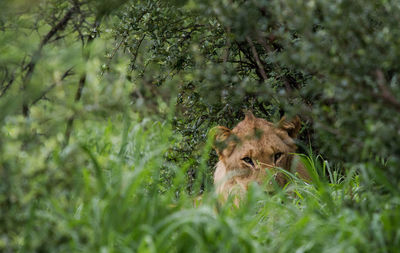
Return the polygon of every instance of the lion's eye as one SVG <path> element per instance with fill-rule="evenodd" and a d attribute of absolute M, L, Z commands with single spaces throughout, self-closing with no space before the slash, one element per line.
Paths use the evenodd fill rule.
<path fill-rule="evenodd" d="M 283 154 L 282 152 L 279 152 L 275 154 L 274 157 L 274 162 L 276 163 Z"/>
<path fill-rule="evenodd" d="M 251 158 L 249 157 L 244 157 L 242 160 L 247 163 L 253 166 L 254 166 L 254 164 Z"/>

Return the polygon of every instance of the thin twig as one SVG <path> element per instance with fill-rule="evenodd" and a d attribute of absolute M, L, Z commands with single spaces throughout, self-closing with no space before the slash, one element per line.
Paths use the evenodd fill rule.
<path fill-rule="evenodd" d="M 64 16 L 45 36 L 40 43 L 38 48 L 31 58 L 30 62 L 25 66 L 26 72 L 25 76 L 22 79 L 22 92 L 24 93 L 24 97 L 23 101 L 22 110 L 24 117 L 29 117 L 29 106 L 27 100 L 27 98 L 25 94 L 26 88 L 32 76 L 35 69 L 36 64 L 41 55 L 42 50 L 43 48 L 57 32 L 64 30 L 68 22 L 72 17 L 73 13 L 79 9 L 79 5 L 77 4 L 68 10 Z"/>
<path fill-rule="evenodd" d="M 267 53 L 272 53 L 273 51 L 271 47 L 269 46 L 271 45 L 268 45 L 264 38 L 258 33 L 257 36 L 257 40 L 260 44 L 265 49 Z"/>
<path fill-rule="evenodd" d="M 257 35 L 257 39 L 258 43 L 262 46 L 267 53 L 270 54 L 274 53 L 274 51 L 266 41 L 264 37 L 258 31 Z M 285 86 L 286 91 L 290 93 L 292 90 L 292 88 L 290 84 L 287 76 L 285 75 L 283 78 L 283 82 Z M 279 64 L 274 63 L 273 66 L 278 72 L 282 72 L 282 69 L 280 65 L 279 67 Z M 273 41 L 273 39 L 269 39 L 269 42 Z"/>
<path fill-rule="evenodd" d="M 66 147 L 69 143 L 70 137 L 72 132 L 73 124 L 75 119 L 75 115 L 72 115 L 68 120 L 66 129 L 63 147 Z M 78 88 L 75 95 L 75 102 L 79 102 L 81 98 L 83 89 L 85 85 L 86 81 L 86 72 L 81 75 L 81 76 L 79 80 Z M 95 34 L 89 36 L 87 41 L 87 45 L 91 44 L 95 37 Z M 100 23 L 96 21 L 94 25 L 94 30 L 98 30 L 97 29 L 100 24 Z M 89 52 L 86 54 L 83 56 L 87 59 L 85 60 L 89 59 Z"/>
<path fill-rule="evenodd" d="M 38 102 L 45 97 L 47 93 L 48 93 L 56 86 L 58 82 L 56 82 L 52 84 L 41 93 L 41 95 L 36 98 L 30 105 L 31 106 L 35 105 Z M 65 80 L 64 79 L 72 74 L 72 67 L 66 71 L 62 76 L 60 80 L 61 81 Z"/>
<path fill-rule="evenodd" d="M 260 60 L 259 56 L 253 42 L 252 41 L 249 36 L 246 36 L 246 39 L 249 44 L 250 45 L 253 56 L 255 59 L 260 73 L 264 81 L 268 79 L 267 75 L 266 75 L 264 67 Z"/>
<path fill-rule="evenodd" d="M 112 60 L 124 41 L 125 41 L 126 38 L 125 37 L 121 39 L 117 46 L 118 47 L 115 47 L 111 55 L 107 61 L 106 65 L 106 69 L 108 69 Z M 105 69 L 103 69 L 101 73 L 102 77 L 104 75 L 105 71 Z"/>
<path fill-rule="evenodd" d="M 46 45 L 51 38 L 58 32 L 64 30 L 68 22 L 72 17 L 73 14 L 78 10 L 79 10 L 79 5 L 74 5 L 76 6 L 71 7 L 60 21 L 49 31 L 43 39 L 40 44 L 39 49 L 40 50 L 42 49 L 44 45 Z"/>
<path fill-rule="evenodd" d="M 242 64 L 248 67 L 256 67 L 255 65 L 249 62 L 245 61 L 242 61 L 241 59 L 239 60 L 229 60 L 226 62 L 230 63 L 234 63 L 242 65 Z M 222 63 L 225 61 L 221 60 L 217 60 L 214 62 L 218 63 Z"/>
<path fill-rule="evenodd" d="M 75 114 L 68 119 L 67 124 L 65 135 L 64 143 L 64 147 L 68 145 L 72 130 L 73 124 L 75 118 Z M 77 102 L 79 101 L 82 95 L 82 91 L 86 81 L 86 74 L 83 74 L 80 79 L 79 82 L 78 88 L 75 95 L 75 100 L 73 101 Z"/>
<path fill-rule="evenodd" d="M 137 56 L 138 56 L 140 47 L 142 43 L 145 38 L 146 35 L 144 33 L 142 37 L 139 41 L 139 43 L 138 43 L 136 48 L 135 51 L 133 61 L 132 59 L 133 68 L 135 68 L 135 66 L 134 66 L 136 62 Z"/>
<path fill-rule="evenodd" d="M 390 90 L 390 88 L 386 85 L 386 81 L 384 75 L 382 71 L 378 69 L 375 73 L 377 78 L 377 81 L 379 89 L 381 92 L 381 94 L 378 94 L 381 99 L 382 99 L 384 103 L 392 107 L 399 112 L 400 112 L 400 102 L 395 98 Z"/>
<path fill-rule="evenodd" d="M 228 60 L 230 51 L 231 43 L 231 39 L 229 37 L 231 32 L 231 28 L 229 27 L 227 27 L 226 31 L 227 35 L 226 38 L 226 42 L 225 49 L 223 57 L 223 63 L 226 63 Z"/>
<path fill-rule="evenodd" d="M 238 47 L 239 51 L 243 53 L 244 57 L 248 59 L 252 64 L 253 62 L 253 66 L 256 67 L 257 67 L 257 64 L 249 52 L 248 53 L 242 44 L 237 41 L 235 41 L 235 42 Z"/>
<path fill-rule="evenodd" d="M 11 86 L 13 83 L 15 79 L 14 74 L 14 72 L 11 76 L 11 77 L 8 82 L 6 86 L 4 87 L 3 88 L 1 92 L 0 97 L 2 97 Z"/>

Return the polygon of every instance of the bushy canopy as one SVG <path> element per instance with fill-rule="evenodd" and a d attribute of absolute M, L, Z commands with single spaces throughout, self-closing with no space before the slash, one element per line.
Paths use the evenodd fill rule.
<path fill-rule="evenodd" d="M 0 173 L 0 251 L 14 251 L 155 252 L 188 251 L 193 248 L 198 251 L 290 252 L 294 250 L 320 252 L 393 251 L 399 247 L 400 131 L 400 90 L 399 83 L 400 59 L 399 0 L 334 1 L 308 0 L 165 0 L 129 1 L 33 0 L 5 0 L 0 3 Z M 304 122 L 298 144 L 302 151 L 312 151 L 304 158 L 305 165 L 319 175 L 312 186 L 298 182 L 270 197 L 256 186 L 250 191 L 246 204 L 237 209 L 228 204 L 221 206 L 212 194 L 212 173 L 216 157 L 211 148 L 209 129 L 217 125 L 232 127 L 243 118 L 243 109 L 252 110 L 256 116 L 275 121 L 285 114 L 289 117 L 299 115 Z M 204 192 L 204 204 L 198 208 L 192 208 L 191 196 Z"/>
<path fill-rule="evenodd" d="M 191 152 L 200 142 L 204 141 L 207 130 L 217 123 L 226 125 L 230 127 L 240 119 L 244 108 L 252 109 L 260 116 L 276 120 L 282 112 L 300 115 L 307 124 L 302 138 L 305 145 L 310 145 L 331 159 L 345 163 L 347 167 L 365 168 L 371 176 L 380 180 L 390 188 L 398 188 L 399 175 L 396 168 L 399 163 L 399 115 L 400 110 L 398 77 L 400 48 L 398 43 L 400 36 L 396 15 L 400 7 L 398 1 L 262 1 L 258 0 L 240 1 L 139 1 L 122 8 L 116 27 L 116 39 L 131 55 L 131 65 L 148 96 L 145 100 L 149 102 L 164 83 L 169 83 L 178 92 L 176 128 L 187 138 L 183 153 Z M 378 172 L 371 168 L 379 168 Z"/>

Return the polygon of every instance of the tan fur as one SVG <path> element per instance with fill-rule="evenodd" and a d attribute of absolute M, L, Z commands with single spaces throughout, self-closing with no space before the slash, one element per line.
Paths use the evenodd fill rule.
<path fill-rule="evenodd" d="M 215 143 L 214 147 L 219 157 L 219 161 L 216 166 L 216 170 L 214 174 L 214 181 L 216 192 L 222 195 L 225 199 L 231 194 L 242 194 L 247 191 L 248 186 L 252 182 L 263 183 L 268 175 L 267 170 L 274 170 L 274 168 L 279 167 L 294 173 L 298 173 L 299 177 L 305 180 L 311 180 L 304 166 L 299 162 L 294 162 L 294 155 L 290 153 L 296 152 L 296 146 L 294 140 L 301 126 L 300 119 L 296 116 L 292 121 L 288 121 L 284 118 L 276 125 L 261 118 L 256 118 L 251 112 L 247 112 L 244 120 L 231 130 L 224 127 L 218 127 L 214 128 L 215 134 Z M 281 173 L 274 173 L 276 181 L 280 186 L 284 186 L 287 182 L 286 177 Z M 244 161 L 245 156 L 251 158 L 254 166 Z M 275 162 L 274 156 L 278 153 L 283 153 Z"/>

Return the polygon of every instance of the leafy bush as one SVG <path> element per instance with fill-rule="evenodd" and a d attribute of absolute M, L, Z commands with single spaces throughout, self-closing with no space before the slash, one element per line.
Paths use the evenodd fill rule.
<path fill-rule="evenodd" d="M 186 4 L 179 8 L 166 1 L 140 1 L 121 10 L 115 36 L 131 54 L 132 68 L 139 71 L 139 77 L 152 76 L 154 86 L 158 85 L 171 76 L 177 78 L 179 117 L 176 121 L 177 130 L 187 138 L 181 152 L 189 153 L 197 149 L 199 143 L 204 142 L 206 130 L 217 123 L 231 127 L 241 118 L 243 108 L 251 108 L 256 114 L 269 118 L 278 118 L 280 112 L 300 114 L 308 125 L 301 139 L 313 143 L 313 147 L 338 162 L 363 170 L 389 189 L 398 189 L 399 176 L 395 168 L 399 162 L 398 139 L 399 117 L 393 117 L 399 113 L 398 67 L 397 60 L 400 51 L 397 42 L 399 38 L 396 15 L 399 10 L 398 1 L 369 1 L 363 2 L 333 1 L 273 1 L 251 0 L 243 1 L 182 1 Z M 147 71 L 152 64 L 158 65 L 155 71 Z M 314 131 L 309 130 L 311 124 Z"/>
<path fill-rule="evenodd" d="M 249 0 L 245 1 L 63 1 L 21 1 L 3 1 L 0 11 L 0 172 L 3 182 L 0 186 L 0 250 L 7 252 L 57 251 L 68 252 L 183 252 L 187 251 L 250 252 L 395 252 L 400 245 L 399 174 L 398 120 L 399 102 L 398 74 L 399 38 L 397 13 L 400 7 L 398 1 L 290 1 Z M 266 185 L 253 185 L 238 208 L 230 202 L 221 204 L 213 193 L 212 176 L 215 159 L 208 130 L 216 124 L 231 127 L 242 119 L 244 107 L 269 120 L 278 119 L 282 113 L 300 115 L 305 122 L 299 144 L 305 150 L 313 149 L 301 158 L 314 176 L 313 184 L 307 184 L 292 176 L 291 184 L 270 194 L 264 192 Z M 199 192 L 203 193 L 200 202 L 196 197 Z"/>
<path fill-rule="evenodd" d="M 29 151 L 21 151 L 19 146 L 8 140 L 6 148 L 7 152 L 2 156 L 2 177 L 8 179 L 2 190 L 2 235 L 1 246 L 3 250 L 44 251 L 123 252 L 127 251 L 150 252 L 197 251 L 291 252 L 295 250 L 322 252 L 375 251 L 379 252 L 392 251 L 398 247 L 398 209 L 398 197 L 392 198 L 375 194 L 359 185 L 359 177 L 354 174 L 336 179 L 335 183 L 328 183 L 322 175 L 324 160 L 305 156 L 307 166 L 319 179 L 312 186 L 294 178 L 291 186 L 272 195 L 265 194 L 262 186 L 253 185 L 245 201 L 237 208 L 232 204 L 219 205 L 212 192 L 204 193 L 201 205 L 193 208 L 193 199 L 185 192 L 186 172 L 176 164 L 169 162 L 165 155 L 172 144 L 180 139 L 173 134 L 170 124 L 147 119 L 140 122 L 136 119 L 117 115 L 106 123 L 90 120 L 84 120 L 76 126 L 77 142 L 62 150 L 55 139 L 46 140 L 41 146 Z M 162 188 L 160 169 L 167 166 L 174 174 L 168 190 Z M 332 178 L 337 175 L 330 167 L 327 171 Z"/>

